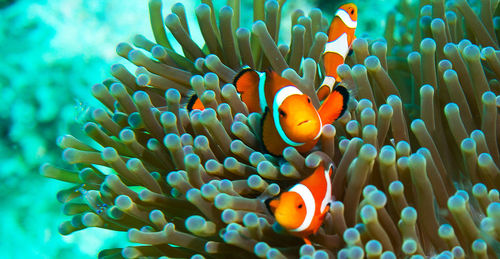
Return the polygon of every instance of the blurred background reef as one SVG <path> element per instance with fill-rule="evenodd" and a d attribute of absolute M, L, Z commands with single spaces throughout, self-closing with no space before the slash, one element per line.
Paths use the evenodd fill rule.
<path fill-rule="evenodd" d="M 110 64 L 121 63 L 130 66 L 115 54 L 116 43 L 129 41 L 137 32 L 152 39 L 147 3 L 139 0 L 120 1 L 116 0 L 76 0 L 72 1 L 52 0 L 31 1 L 27 0 L 2 0 L 0 4 L 0 41 L 2 48 L 0 62 L 0 134 L 0 209 L 0 249 L 2 258 L 25 258 L 29 257 L 46 258 L 94 258 L 101 249 L 123 246 L 124 234 L 119 238 L 113 238 L 118 234 L 105 230 L 95 229 L 78 232 L 68 236 L 60 236 L 56 227 L 65 219 L 55 198 L 57 190 L 70 186 L 55 180 L 48 180 L 39 175 L 38 168 L 42 162 L 49 162 L 57 166 L 65 167 L 60 158 L 61 154 L 55 140 L 59 135 L 70 134 L 84 139 L 80 130 L 82 118 L 86 117 L 90 107 L 103 107 L 91 95 L 90 86 L 109 77 Z M 386 13 L 393 8 L 396 1 L 368 1 L 358 0 L 360 15 L 357 36 L 381 37 L 384 30 Z M 333 1 L 290 1 L 286 3 L 283 13 L 289 14 L 298 7 L 307 13 L 314 7 L 320 7 L 326 17 L 331 18 L 334 11 L 342 3 Z M 284 18 L 282 41 L 289 42 L 290 20 Z M 200 1 L 182 1 L 187 10 L 194 10 Z M 164 1 L 164 16 L 168 11 L 175 1 Z M 251 10 L 251 1 L 242 1 L 243 10 Z M 251 14 L 241 23 L 247 27 L 251 26 Z M 190 23 L 195 24 L 194 12 L 187 12 Z"/>

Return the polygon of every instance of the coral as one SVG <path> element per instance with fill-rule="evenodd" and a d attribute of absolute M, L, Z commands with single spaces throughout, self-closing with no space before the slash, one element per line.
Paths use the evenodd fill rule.
<path fill-rule="evenodd" d="M 259 70 L 270 67 L 294 83 L 319 106 L 314 89 L 320 83 L 322 66 L 320 58 L 326 39 L 327 22 L 318 9 L 312 9 L 307 15 L 299 10 L 292 13 L 291 44 L 281 43 L 278 39 L 284 1 L 254 1 L 254 22 L 251 30 L 239 26 L 239 17 L 243 14 L 238 1 L 228 1 L 228 5 L 215 12 L 211 1 L 205 1 L 194 10 L 205 42 L 203 46 L 191 39 L 184 6 L 176 3 L 163 23 L 160 0 L 151 0 L 149 4 L 151 21 L 156 43 L 141 36 L 134 37 L 133 45 L 122 43 L 117 46 L 117 53 L 139 67 L 133 75 L 121 65 L 111 67 L 113 78 L 93 86 L 92 93 L 105 106 L 93 110 L 91 120 L 83 126 L 83 131 L 92 140 L 80 140 L 68 134 L 58 140 L 65 162 L 76 165 L 72 170 L 45 164 L 41 169 L 42 175 L 72 183 L 72 187 L 58 192 L 58 199 L 71 219 L 60 224 L 60 233 L 66 235 L 91 226 L 128 232 L 129 241 L 142 245 L 102 250 L 99 257 L 233 257 L 240 256 L 277 258 L 296 257 L 383 258 L 437 256 L 463 258 L 473 256 L 482 258 L 500 256 L 500 209 L 499 102 L 498 18 L 493 14 L 498 2 L 485 0 L 478 3 L 481 11 L 479 17 L 465 0 L 446 2 L 442 0 L 413 3 L 403 0 L 397 6 L 402 18 L 394 12 L 389 15 L 384 40 L 356 39 L 353 44 L 354 55 L 337 71 L 354 96 L 345 115 L 332 125 L 326 125 L 315 151 L 320 153 L 301 154 L 292 147 L 286 148 L 281 158 L 266 154 L 260 143 L 260 114 L 249 114 L 231 82 L 238 70 L 245 64 Z M 282 231 L 266 208 L 264 201 L 309 175 L 321 161 L 323 155 L 329 156 L 336 164 L 332 186 L 335 200 L 319 232 L 311 237 L 314 246 L 304 245 L 301 240 Z M 189 112 L 183 107 L 193 92 L 199 96 L 206 109 Z M 171 36 L 181 45 L 182 52 L 174 51 Z"/>

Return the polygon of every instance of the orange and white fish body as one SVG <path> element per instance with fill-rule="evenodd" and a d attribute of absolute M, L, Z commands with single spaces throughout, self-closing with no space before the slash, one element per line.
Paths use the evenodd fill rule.
<path fill-rule="evenodd" d="M 332 201 L 332 192 L 331 177 L 333 170 L 333 163 L 325 166 L 323 161 L 315 170 L 313 174 L 292 187 L 287 191 L 283 193 L 276 199 L 269 202 L 269 206 L 278 224 L 288 231 L 291 234 L 303 238 L 306 244 L 311 244 L 309 236 L 316 233 L 323 222 L 327 212 L 328 212 Z"/>
<path fill-rule="evenodd" d="M 325 70 L 325 76 L 321 85 L 317 92 L 318 98 L 323 101 L 333 90 L 336 83 L 340 82 L 341 80 L 337 74 L 337 68 L 344 63 L 345 59 L 348 54 L 351 47 L 352 43 L 355 38 L 354 34 L 357 26 L 357 9 L 356 5 L 352 3 L 348 3 L 341 6 L 337 11 L 328 31 L 328 40 L 323 54 L 323 58 Z"/>
<path fill-rule="evenodd" d="M 315 146 L 322 132 L 323 125 L 330 124 L 342 115 L 345 110 L 349 94 L 345 88 L 341 86 L 337 87 L 327 98 L 318 110 L 314 107 L 309 96 L 300 91 L 293 83 L 272 71 L 261 72 L 245 67 L 234 79 L 234 84 L 241 99 L 247 106 L 249 113 L 256 112 L 262 114 L 262 143 L 267 152 L 280 157 L 283 151 L 287 146 L 292 146 L 302 153 L 309 151 Z M 188 105 L 188 109 L 204 109 L 199 99 L 194 96 Z"/>

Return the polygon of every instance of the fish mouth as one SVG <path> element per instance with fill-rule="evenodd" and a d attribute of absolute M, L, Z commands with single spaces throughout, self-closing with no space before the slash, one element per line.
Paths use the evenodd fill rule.
<path fill-rule="evenodd" d="M 310 120 L 306 120 L 301 122 L 297 125 L 299 126 L 306 123 L 310 122 Z"/>

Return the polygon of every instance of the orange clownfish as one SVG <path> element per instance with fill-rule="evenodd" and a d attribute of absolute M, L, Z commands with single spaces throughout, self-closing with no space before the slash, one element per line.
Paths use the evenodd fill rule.
<path fill-rule="evenodd" d="M 313 174 L 292 187 L 288 191 L 283 193 L 276 199 L 269 201 L 269 207 L 279 225 L 285 229 L 291 234 L 303 238 L 306 244 L 312 244 L 308 237 L 312 234 L 316 233 L 323 222 L 327 212 L 328 212 L 332 201 L 332 194 L 331 177 L 333 170 L 333 164 L 330 162 L 326 168 L 323 161 L 315 170 Z"/>
<path fill-rule="evenodd" d="M 348 3 L 341 6 L 337 11 L 328 31 L 328 40 L 323 54 L 323 58 L 325 69 L 325 77 L 320 87 L 317 92 L 318 98 L 322 101 L 333 90 L 336 83 L 340 82 L 340 78 L 337 74 L 337 67 L 344 63 L 345 59 L 349 52 L 352 43 L 355 38 L 354 34 L 357 26 L 357 9 L 356 5 L 352 3 Z"/>
<path fill-rule="evenodd" d="M 315 146 L 321 134 L 323 125 L 332 123 L 344 113 L 349 96 L 348 90 L 341 86 L 336 87 L 318 110 L 314 107 L 309 96 L 300 91 L 293 83 L 272 71 L 259 72 L 249 68 L 244 68 L 234 79 L 234 84 L 242 100 L 247 106 L 250 113 L 255 112 L 262 114 L 262 142 L 265 149 L 273 155 L 280 156 L 286 147 L 293 146 L 300 152 L 307 152 Z M 187 106 L 188 110 L 197 109 L 203 110 L 203 103 L 194 95 Z"/>

